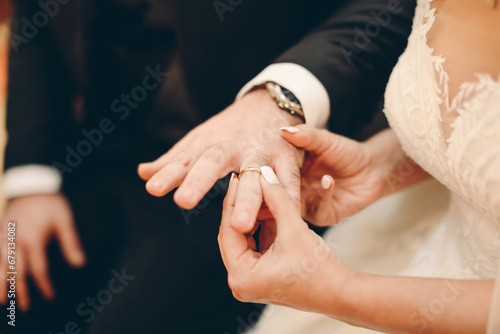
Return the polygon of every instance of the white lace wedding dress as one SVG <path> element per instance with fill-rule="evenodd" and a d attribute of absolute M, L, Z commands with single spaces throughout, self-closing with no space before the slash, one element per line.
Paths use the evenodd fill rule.
<path fill-rule="evenodd" d="M 500 81 L 490 73 L 482 73 L 471 67 L 473 81 L 463 80 L 457 85 L 460 71 L 446 72 L 448 55 L 441 55 L 429 46 L 428 34 L 439 17 L 431 0 L 419 0 L 408 46 L 394 70 L 387 87 L 385 112 L 405 151 L 409 155 L 438 181 L 429 181 L 383 199 L 329 231 L 325 237 L 343 262 L 354 268 L 374 273 L 434 277 L 478 279 L 496 279 L 500 257 Z M 329 334 L 374 333 L 368 330 L 349 326 L 322 315 L 298 311 L 282 307 L 270 306 L 265 311 L 261 320 L 252 333 L 259 334 Z M 500 289 L 497 279 L 496 306 L 491 312 L 489 333 L 500 334 Z M 416 330 L 426 324 L 426 315 L 417 313 L 408 321 L 413 322 Z M 437 305 L 430 312 L 442 312 Z"/>

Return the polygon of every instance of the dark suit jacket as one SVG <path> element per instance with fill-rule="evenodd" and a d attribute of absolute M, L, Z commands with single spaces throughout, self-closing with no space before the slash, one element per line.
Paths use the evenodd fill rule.
<path fill-rule="evenodd" d="M 231 103 L 239 89 L 269 64 L 277 62 L 292 62 L 304 66 L 322 82 L 330 97 L 331 107 L 330 130 L 350 136 L 363 124 L 368 122 L 381 99 L 389 74 L 406 44 L 414 11 L 414 2 L 410 0 L 232 0 L 170 0 L 149 2 L 134 0 L 59 0 L 52 9 L 53 17 L 30 38 L 26 38 L 26 25 L 33 24 L 36 14 L 42 10 L 37 1 L 17 0 L 12 40 L 14 47 L 10 57 L 7 128 L 9 133 L 5 168 L 30 163 L 51 164 L 55 161 L 64 162 L 69 147 L 74 149 L 85 137 L 81 131 L 96 129 L 103 118 L 109 118 L 116 129 L 104 139 L 82 165 L 100 165 L 104 162 L 111 167 L 125 161 L 135 164 L 141 159 L 153 158 L 178 140 L 190 129 Z M 128 116 L 121 120 L 112 102 L 141 84 L 149 67 L 170 71 L 160 89 L 148 91 L 145 100 L 129 110 Z"/>

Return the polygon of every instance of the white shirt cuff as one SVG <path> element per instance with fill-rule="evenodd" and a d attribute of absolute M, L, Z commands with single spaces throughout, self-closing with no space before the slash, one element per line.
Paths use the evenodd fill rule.
<path fill-rule="evenodd" d="M 306 123 L 319 128 L 326 128 L 330 113 L 330 103 L 328 93 L 320 81 L 309 71 L 300 65 L 292 63 L 277 63 L 269 66 L 243 87 L 238 94 L 236 99 L 238 100 L 256 86 L 263 84 L 269 81 L 273 81 L 292 92 L 301 103 L 304 113 Z"/>
<path fill-rule="evenodd" d="M 29 195 L 42 194 L 50 194 L 58 192 L 61 189 L 62 179 L 60 172 L 56 168 L 45 165 L 36 165 L 26 165 L 9 168 L 4 174 L 3 179 L 3 189 L 5 197 L 9 199 L 11 198 Z"/>

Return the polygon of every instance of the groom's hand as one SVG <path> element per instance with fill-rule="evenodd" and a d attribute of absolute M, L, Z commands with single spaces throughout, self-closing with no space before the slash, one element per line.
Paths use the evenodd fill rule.
<path fill-rule="evenodd" d="M 141 178 L 147 180 L 146 189 L 151 195 L 162 196 L 179 186 L 174 195 L 174 201 L 184 209 L 193 209 L 219 179 L 231 172 L 238 172 L 248 167 L 271 166 L 276 172 L 283 185 L 294 200 L 296 205 L 300 207 L 300 168 L 303 157 L 302 152 L 281 138 L 279 128 L 302 123 L 300 119 L 287 113 L 279 108 L 265 89 L 258 89 L 249 93 L 223 111 L 192 130 L 170 150 L 155 161 L 139 165 L 138 172 Z M 236 199 L 234 212 L 231 222 L 236 230 L 246 233 L 252 230 L 262 203 L 262 194 L 259 182 L 259 173 L 249 171 L 242 176 Z"/>

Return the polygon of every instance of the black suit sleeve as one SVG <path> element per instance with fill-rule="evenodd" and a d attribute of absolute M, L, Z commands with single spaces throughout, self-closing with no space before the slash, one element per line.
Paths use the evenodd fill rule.
<path fill-rule="evenodd" d="M 12 26 L 11 43 L 11 49 L 9 57 L 7 108 L 7 122 L 8 142 L 5 154 L 5 169 L 18 165 L 33 164 L 44 164 L 49 165 L 57 158 L 57 154 L 68 142 L 67 135 L 71 125 L 70 99 L 71 95 L 71 80 L 49 26 L 36 27 L 36 33 L 25 26 L 27 22 L 32 22 L 33 13 L 40 10 L 36 2 L 26 2 L 33 4 L 33 8 L 25 5 L 18 4 Z"/>
<path fill-rule="evenodd" d="M 323 25 L 306 36 L 302 40 L 279 57 L 275 62 L 291 62 L 303 66 L 316 76 L 325 87 L 329 95 L 331 107 L 331 114 L 329 124 L 331 130 L 338 133 L 350 135 L 368 122 L 378 106 L 390 74 L 399 56 L 404 51 L 411 28 L 415 5 L 413 0 L 348 0 L 336 10 Z"/>

